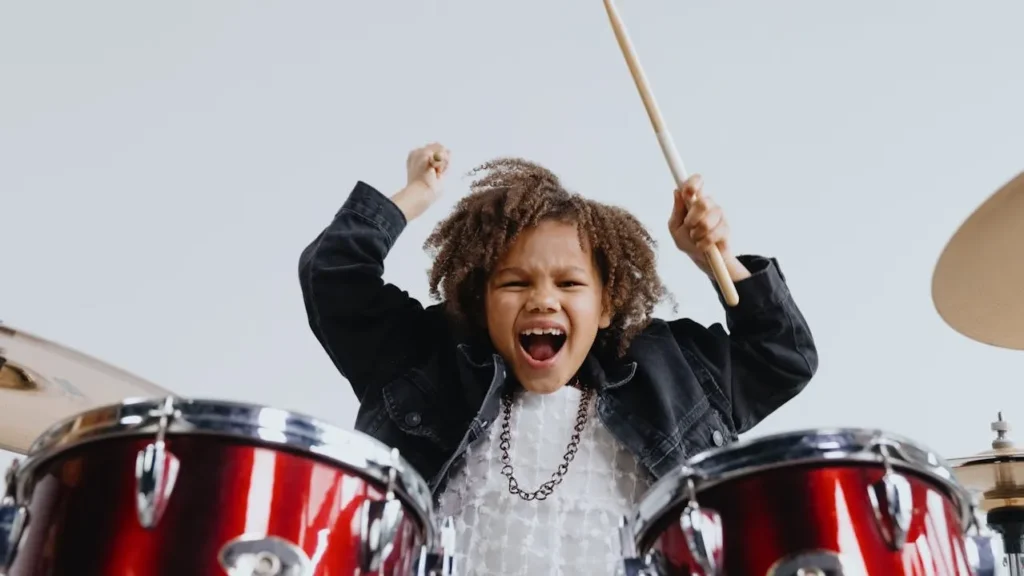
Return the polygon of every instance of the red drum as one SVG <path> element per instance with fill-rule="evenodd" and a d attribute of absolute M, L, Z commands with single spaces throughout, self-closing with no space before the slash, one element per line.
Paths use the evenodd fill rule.
<path fill-rule="evenodd" d="M 751 440 L 696 455 L 686 466 L 655 484 L 623 525 L 627 572 L 668 575 L 703 574 L 786 576 L 914 575 L 965 576 L 975 573 L 979 555 L 972 545 L 969 555 L 966 534 L 975 517 L 970 494 L 955 481 L 951 470 L 938 455 L 907 439 L 876 430 L 842 429 L 799 431 Z"/>
<path fill-rule="evenodd" d="M 15 476 L 13 502 L 16 515 L 9 534 L 8 576 L 76 575 L 309 576 L 436 574 L 437 542 L 429 486 L 396 452 L 362 434 L 344 431 L 307 417 L 276 409 L 229 402 L 169 398 L 163 401 L 133 401 L 92 410 L 58 424 L 36 440 Z"/>

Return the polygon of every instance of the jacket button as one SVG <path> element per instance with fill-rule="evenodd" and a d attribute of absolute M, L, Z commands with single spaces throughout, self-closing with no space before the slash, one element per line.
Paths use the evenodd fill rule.
<path fill-rule="evenodd" d="M 724 443 L 724 437 L 722 433 L 718 430 L 714 430 L 712 436 L 712 440 L 715 446 L 721 447 Z"/>
<path fill-rule="evenodd" d="M 421 415 L 417 412 L 411 412 L 405 416 L 404 420 L 406 424 L 411 427 L 419 426 L 421 422 Z"/>

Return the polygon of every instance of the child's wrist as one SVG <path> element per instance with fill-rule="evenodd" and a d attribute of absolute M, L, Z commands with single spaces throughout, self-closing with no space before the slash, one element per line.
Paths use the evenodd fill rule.
<path fill-rule="evenodd" d="M 748 278 L 752 275 L 748 268 L 734 256 L 731 254 L 723 254 L 723 259 L 732 281 L 735 282 L 739 282 Z"/>
<path fill-rule="evenodd" d="M 749 278 L 752 274 L 746 266 L 730 253 L 723 253 L 722 257 L 731 280 L 735 283 Z M 705 261 L 701 261 L 699 264 L 700 269 L 713 281 L 715 281 L 714 273 L 709 264 Z"/>
<path fill-rule="evenodd" d="M 398 207 L 402 212 L 408 222 L 409 222 L 420 216 L 433 202 L 433 191 L 428 187 L 415 183 L 411 183 L 394 194 L 391 199 Z"/>

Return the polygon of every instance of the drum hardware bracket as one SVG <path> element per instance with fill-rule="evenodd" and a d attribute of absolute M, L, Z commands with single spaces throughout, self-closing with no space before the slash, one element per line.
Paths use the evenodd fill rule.
<path fill-rule="evenodd" d="M 641 561 L 636 543 L 627 516 L 619 520 L 618 530 L 621 564 L 617 566 L 616 576 L 660 576 L 660 572 L 652 565 L 652 558 L 649 556 Z"/>
<path fill-rule="evenodd" d="M 975 576 L 994 576 L 996 573 L 997 557 L 1002 556 L 993 549 L 993 540 L 988 536 L 967 536 L 964 541 L 967 559 L 967 563 L 971 569 L 971 573 Z"/>
<path fill-rule="evenodd" d="M 682 512 L 679 522 L 689 550 L 690 554 L 705 576 L 716 576 L 722 572 L 723 543 L 724 533 L 721 516 L 714 510 L 702 507 L 698 504 L 696 485 L 696 474 L 691 471 L 684 474 L 686 504 Z"/>
<path fill-rule="evenodd" d="M 6 493 L 0 498 L 0 576 L 6 575 L 13 562 L 29 519 L 28 510 L 26 506 L 18 504 L 16 500 L 16 484 L 19 461 L 14 459 L 5 474 Z"/>
<path fill-rule="evenodd" d="M 457 576 L 458 573 L 455 566 L 454 553 L 456 545 L 456 536 L 453 517 L 447 516 L 443 522 L 439 534 L 439 542 L 434 543 L 432 547 L 424 546 L 421 552 L 416 572 L 416 576 Z"/>
<path fill-rule="evenodd" d="M 5 534 L 0 530 L 0 537 L 4 537 L 5 541 L 0 547 L 0 551 L 6 548 L 0 560 L 0 576 L 6 576 L 8 569 L 12 566 L 29 520 L 28 508 L 24 506 L 0 506 L 0 521 L 5 521 L 4 516 L 10 516 L 10 524 L 9 533 Z"/>
<path fill-rule="evenodd" d="M 313 563 L 307 554 L 298 546 L 284 539 L 273 536 L 260 536 L 244 535 L 230 541 L 221 548 L 218 557 L 219 562 L 228 576 L 311 576 L 313 572 Z"/>
<path fill-rule="evenodd" d="M 620 569 L 616 572 L 616 576 L 657 576 L 657 574 L 650 569 L 646 562 L 637 558 L 625 558 Z"/>
<path fill-rule="evenodd" d="M 366 501 L 362 506 L 360 564 L 363 572 L 377 572 L 393 551 L 397 532 L 404 519 L 404 512 L 402 504 L 397 498 L 395 493 L 400 456 L 398 449 L 391 449 L 391 462 L 387 469 L 388 483 L 384 501 Z"/>
<path fill-rule="evenodd" d="M 167 431 L 170 425 L 181 413 L 174 408 L 174 397 L 168 396 L 164 401 L 160 409 L 149 412 L 150 417 L 158 417 L 159 421 L 155 440 L 137 453 L 135 471 L 136 483 L 136 508 L 138 521 L 143 528 L 150 530 L 157 526 L 171 497 L 180 468 L 180 463 L 177 457 L 167 449 L 165 440 Z"/>
<path fill-rule="evenodd" d="M 912 517 L 913 499 L 912 489 L 907 478 L 894 470 L 888 451 L 892 448 L 886 441 L 876 440 L 875 445 L 881 457 L 884 470 L 882 478 L 868 486 L 868 496 L 879 529 L 892 551 L 901 551 L 906 541 Z"/>

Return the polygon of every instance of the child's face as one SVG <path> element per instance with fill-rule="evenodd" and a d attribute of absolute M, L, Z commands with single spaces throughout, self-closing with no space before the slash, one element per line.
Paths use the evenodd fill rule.
<path fill-rule="evenodd" d="M 604 287 L 588 246 L 581 247 L 576 225 L 553 221 L 546 221 L 522 233 L 496 268 L 488 283 L 485 300 L 487 327 L 491 340 L 525 389 L 541 393 L 550 393 L 569 383 L 587 356 L 599 329 L 610 326 L 610 315 L 604 305 Z"/>

